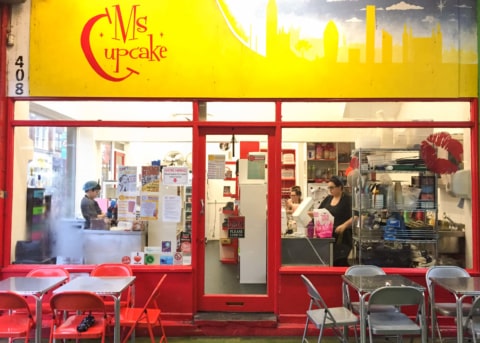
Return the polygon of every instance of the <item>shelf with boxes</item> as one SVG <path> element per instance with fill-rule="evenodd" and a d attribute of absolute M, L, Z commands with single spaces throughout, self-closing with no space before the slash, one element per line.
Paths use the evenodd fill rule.
<path fill-rule="evenodd" d="M 337 176 L 346 177 L 346 171 L 350 164 L 350 157 L 354 146 L 353 142 L 311 142 L 307 144 L 307 178 L 309 183 L 318 183 L 325 182 L 333 176 Z"/>
<path fill-rule="evenodd" d="M 353 171 L 352 180 L 352 202 L 353 216 L 357 219 L 353 226 L 353 235 L 355 250 L 355 257 L 360 264 L 374 264 L 385 267 L 424 267 L 435 264 L 438 255 L 437 204 L 437 175 L 426 170 L 425 166 L 420 157 L 418 149 L 359 149 L 354 152 L 355 157 L 358 161 L 358 169 Z"/>
<path fill-rule="evenodd" d="M 186 232 L 191 232 L 192 228 L 192 187 L 190 186 L 186 186 L 184 192 L 184 201 L 183 222 L 183 231 Z"/>
<path fill-rule="evenodd" d="M 220 260 L 222 263 L 237 264 L 239 259 L 238 258 L 238 247 L 239 245 L 238 238 L 231 238 L 228 233 L 229 227 L 229 217 L 238 215 L 238 211 L 236 207 L 234 202 L 227 202 L 225 206 L 221 210 L 221 222 L 222 228 L 220 234 Z"/>
<path fill-rule="evenodd" d="M 282 154 L 281 177 L 281 190 L 282 198 L 289 198 L 290 194 L 291 188 L 296 185 L 296 149 L 282 149 Z"/>

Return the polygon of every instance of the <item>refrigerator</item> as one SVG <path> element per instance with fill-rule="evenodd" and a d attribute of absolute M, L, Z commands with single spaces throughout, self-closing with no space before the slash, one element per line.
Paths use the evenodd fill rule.
<path fill-rule="evenodd" d="M 51 195 L 47 195 L 44 188 L 27 188 L 26 215 L 26 223 L 25 234 L 26 240 L 17 241 L 15 249 L 15 263 L 53 263 L 50 257 L 51 253 L 49 216 L 51 205 Z"/>

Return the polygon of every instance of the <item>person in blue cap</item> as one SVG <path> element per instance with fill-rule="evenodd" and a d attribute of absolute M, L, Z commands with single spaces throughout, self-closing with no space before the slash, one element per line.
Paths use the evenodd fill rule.
<path fill-rule="evenodd" d="M 81 209 L 82 215 L 85 219 L 85 228 L 89 229 L 91 225 L 91 219 L 104 219 L 105 215 L 100 208 L 99 204 L 94 200 L 98 195 L 101 187 L 97 181 L 88 181 L 84 184 L 83 188 L 85 195 L 81 202 Z"/>

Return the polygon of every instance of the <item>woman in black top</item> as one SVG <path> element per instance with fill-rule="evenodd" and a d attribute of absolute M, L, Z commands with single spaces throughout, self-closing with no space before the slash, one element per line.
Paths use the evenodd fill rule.
<path fill-rule="evenodd" d="M 334 259 L 333 264 L 336 266 L 348 266 L 348 256 L 353 246 L 352 231 L 352 200 L 350 195 L 346 194 L 345 195 L 343 182 L 339 178 L 334 176 L 328 181 L 328 187 L 330 194 L 320 204 L 319 208 L 324 208 L 328 210 L 334 218 L 333 233 L 333 237 L 335 238 L 334 253 Z"/>

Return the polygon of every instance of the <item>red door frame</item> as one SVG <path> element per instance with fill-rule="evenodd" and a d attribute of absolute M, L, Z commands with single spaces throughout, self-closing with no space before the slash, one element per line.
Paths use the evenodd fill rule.
<path fill-rule="evenodd" d="M 280 209 L 274 199 L 278 199 L 280 195 L 280 187 L 275 180 L 279 180 L 280 168 L 276 168 L 280 163 L 275 153 L 268 154 L 268 180 L 274 180 L 268 182 L 268 201 L 267 252 L 267 291 L 266 295 L 218 294 L 204 294 L 204 284 L 205 262 L 204 253 L 205 221 L 204 212 L 201 207 L 204 202 L 206 191 L 205 187 L 206 171 L 206 135 L 238 135 L 242 134 L 251 135 L 268 135 L 268 151 L 275 151 L 277 140 L 275 126 L 264 127 L 260 126 L 226 127 L 214 127 L 208 126 L 199 128 L 197 138 L 196 161 L 199 165 L 196 169 L 199 173 L 198 177 L 193 178 L 193 187 L 196 191 L 193 195 L 193 213 L 198 215 L 193 219 L 197 225 L 193 239 L 196 244 L 193 252 L 197 259 L 196 278 L 196 289 L 197 311 L 242 312 L 275 312 L 275 289 L 278 289 L 278 267 L 280 262 L 279 251 L 276 242 L 280 241 L 280 230 L 275 230 L 280 224 Z M 199 207 L 195 211 L 195 206 Z"/>

